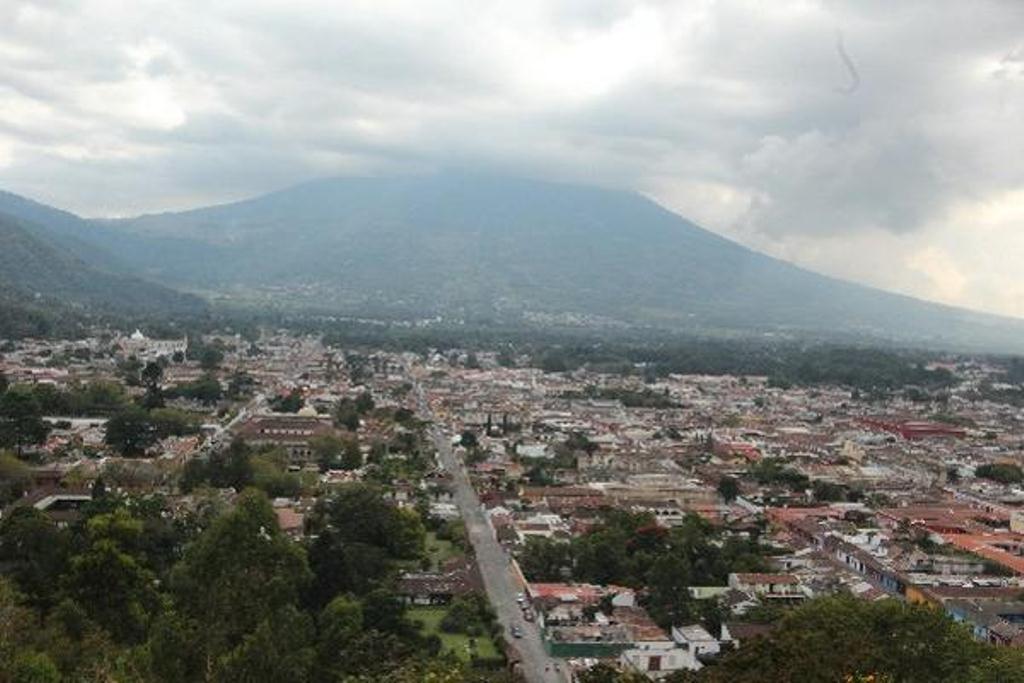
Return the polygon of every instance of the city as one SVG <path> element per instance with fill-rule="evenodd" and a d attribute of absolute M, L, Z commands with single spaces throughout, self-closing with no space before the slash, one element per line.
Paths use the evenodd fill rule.
<path fill-rule="evenodd" d="M 28 519 L 67 532 L 140 504 L 158 505 L 164 521 L 184 526 L 237 505 L 247 486 L 261 491 L 286 542 L 333 566 L 338 559 L 321 557 L 336 495 L 367 496 L 403 515 L 408 527 L 376 540 L 391 554 L 322 576 L 365 598 L 387 589 L 404 623 L 432 648 L 482 671 L 540 681 L 572 681 L 602 666 L 656 680 L 709 669 L 775 629 L 783 616 L 806 603 L 841 595 L 866 603 L 891 601 L 933 607 L 967 627 L 975 640 L 1009 650 L 1024 645 L 1024 481 L 1021 468 L 1020 366 L 1016 362 L 943 354 L 920 369 L 932 382 L 870 397 L 839 383 L 788 384 L 762 376 L 719 374 L 647 376 L 580 369 L 552 372 L 506 349 L 433 349 L 424 353 L 339 347 L 283 330 L 159 340 L 137 331 L 70 340 L 6 341 L 0 366 L 6 389 L 0 404 L 4 443 L 4 510 L 0 520 L 0 557 L 18 578 L 39 571 L 38 560 L 12 542 Z M 112 615 L 81 605 L 99 626 Z M 53 585 L 39 588 L 38 600 L 64 592 Z"/>
<path fill-rule="evenodd" d="M 0 0 L 0 683 L 1024 683 L 1024 4 L 1021 0 L 699 0 L 131 0 Z"/>

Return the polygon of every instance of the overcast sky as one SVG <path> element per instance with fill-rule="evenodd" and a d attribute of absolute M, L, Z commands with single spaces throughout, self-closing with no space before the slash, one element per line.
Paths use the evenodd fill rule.
<path fill-rule="evenodd" d="M 637 190 L 720 234 L 819 271 L 931 299 L 1024 317 L 1024 0 L 672 1 L 585 0 L 445 1 L 259 0 L 2 0 L 0 4 L 0 187 L 87 215 L 123 215 L 231 200 L 322 176 L 424 172 L 449 166 L 474 167 Z"/>

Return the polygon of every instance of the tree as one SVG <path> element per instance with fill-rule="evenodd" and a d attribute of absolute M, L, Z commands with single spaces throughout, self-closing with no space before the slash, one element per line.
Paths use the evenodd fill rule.
<path fill-rule="evenodd" d="M 277 396 L 270 400 L 270 408 L 275 412 L 286 413 L 296 413 L 304 406 L 304 399 L 301 390 L 297 389 L 293 389 L 285 396 Z"/>
<path fill-rule="evenodd" d="M 564 579 L 563 571 L 571 571 L 572 565 L 571 544 L 564 542 L 559 542 L 551 539 L 531 536 L 527 538 L 525 546 L 520 559 L 520 565 L 523 572 L 531 581 L 556 582 Z"/>
<path fill-rule="evenodd" d="M 320 659 L 323 664 L 329 666 L 339 652 L 343 650 L 347 644 L 362 632 L 364 628 L 362 605 L 357 599 L 346 595 L 340 595 L 332 600 L 321 612 L 318 621 L 319 630 L 318 647 Z"/>
<path fill-rule="evenodd" d="M 412 633 L 413 625 L 405 619 L 406 611 L 405 603 L 395 594 L 387 588 L 376 588 L 362 598 L 363 625 L 365 630 L 392 634 L 400 636 L 407 636 Z"/>
<path fill-rule="evenodd" d="M 32 606 L 46 609 L 56 604 L 61 575 L 66 571 L 70 555 L 71 538 L 68 531 L 59 528 L 43 513 L 29 506 L 14 509 L 0 521 L 0 562 L 9 567 L 6 571 Z"/>
<path fill-rule="evenodd" d="M 478 593 L 471 593 L 464 595 L 458 596 L 452 600 L 440 624 L 442 630 L 448 633 L 465 633 L 471 635 L 480 635 L 487 632 L 496 619 L 495 615 L 487 599 Z"/>
<path fill-rule="evenodd" d="M 88 550 L 72 558 L 65 581 L 67 594 L 86 611 L 90 618 L 106 630 L 118 643 L 138 643 L 144 640 L 149 622 L 161 602 L 154 586 L 156 577 L 110 538 L 102 538 L 91 544 Z"/>
<path fill-rule="evenodd" d="M 333 435 L 324 435 L 313 438 L 310 442 L 312 452 L 321 472 L 325 472 L 342 465 L 342 454 L 353 440 L 346 440 Z M 355 469 L 357 467 L 346 467 L 343 469 Z"/>
<path fill-rule="evenodd" d="M 369 391 L 364 391 L 355 399 L 355 407 L 357 412 L 361 415 L 365 415 L 374 409 L 375 403 L 372 396 Z"/>
<path fill-rule="evenodd" d="M 467 429 L 462 432 L 460 436 L 460 444 L 468 450 L 476 448 L 479 446 L 478 438 L 475 432 Z"/>
<path fill-rule="evenodd" d="M 282 448 L 275 448 L 257 454 L 250 459 L 253 473 L 253 485 L 263 491 L 272 498 L 292 498 L 300 496 L 302 485 L 298 474 L 288 471 L 289 454 Z"/>
<path fill-rule="evenodd" d="M 31 484 L 31 472 L 28 466 L 9 452 L 0 451 L 0 506 L 5 506 L 21 497 L 29 488 Z"/>
<path fill-rule="evenodd" d="M 954 622 L 941 610 L 892 600 L 867 602 L 850 597 L 817 599 L 787 613 L 770 636 L 753 640 L 722 659 L 716 667 L 709 667 L 707 680 L 712 682 L 765 683 L 796 681 L 815 683 L 861 679 L 872 676 L 877 680 L 937 683 L 951 683 L 965 680 L 967 672 L 984 661 L 989 651 L 984 644 L 975 642 L 967 630 Z"/>
<path fill-rule="evenodd" d="M 13 671 L 10 680 L 14 683 L 59 683 L 62 679 L 60 672 L 50 657 L 44 653 L 30 651 L 17 654 L 13 663 Z"/>
<path fill-rule="evenodd" d="M 299 683 L 310 680 L 316 655 L 312 641 L 312 625 L 307 615 L 290 606 L 278 611 L 271 617 L 261 622 L 254 631 L 244 636 L 241 643 L 219 659 L 213 678 L 217 683 L 249 683 L 253 681 L 264 683 Z"/>
<path fill-rule="evenodd" d="M 363 464 L 363 458 L 358 440 L 354 436 L 345 440 L 340 465 L 342 470 L 352 470 L 359 469 Z"/>
<path fill-rule="evenodd" d="M 223 390 L 220 381 L 211 373 L 207 372 L 197 380 L 177 387 L 177 391 L 184 397 L 199 401 L 206 405 L 212 405 L 219 401 L 223 395 Z"/>
<path fill-rule="evenodd" d="M 1003 463 L 987 464 L 976 467 L 975 474 L 977 477 L 984 478 L 1004 484 L 1019 483 L 1024 480 L 1024 473 L 1019 466 L 1013 464 Z"/>
<path fill-rule="evenodd" d="M 188 547 L 184 557 L 171 574 L 171 591 L 183 616 L 194 621 L 201 638 L 195 644 L 200 660 L 211 666 L 249 636 L 254 636 L 261 627 L 296 606 L 301 592 L 311 578 L 304 551 L 290 541 L 280 532 L 273 509 L 264 494 L 248 489 L 239 498 L 234 510 L 216 519 L 210 528 Z M 265 642 L 263 634 L 258 636 L 258 642 Z"/>
<path fill-rule="evenodd" d="M 360 425 L 360 418 L 354 402 L 350 399 L 343 399 L 337 403 L 335 410 L 335 422 L 338 426 L 346 428 L 348 431 L 353 432 L 357 431 Z"/>
<path fill-rule="evenodd" d="M 141 382 L 140 375 L 143 368 L 142 362 L 136 356 L 131 356 L 118 363 L 117 369 L 121 377 L 128 386 L 139 386 Z"/>
<path fill-rule="evenodd" d="M 236 400 L 243 398 L 251 393 L 256 382 L 254 378 L 247 373 L 239 371 L 232 374 L 228 382 L 227 395 L 229 399 Z"/>
<path fill-rule="evenodd" d="M 200 367 L 207 372 L 212 372 L 217 370 L 221 364 L 224 358 L 223 352 L 218 348 L 214 346 L 204 346 L 200 352 L 198 358 Z"/>
<path fill-rule="evenodd" d="M 717 488 L 719 495 L 728 503 L 736 499 L 740 491 L 738 481 L 734 477 L 728 476 L 724 476 L 719 481 Z"/>
<path fill-rule="evenodd" d="M 147 412 L 136 406 L 130 406 L 121 410 L 109 419 L 106 426 L 105 442 L 110 446 L 116 449 L 125 457 L 138 457 L 144 455 L 149 448 L 155 444 L 158 439 L 157 431 Z"/>
<path fill-rule="evenodd" d="M 649 679 L 642 674 L 631 672 L 622 672 L 610 665 L 605 663 L 599 663 L 588 669 L 579 673 L 576 679 L 577 683 L 646 683 Z"/>
<path fill-rule="evenodd" d="M 392 507 L 382 496 L 380 490 L 365 484 L 352 484 L 340 487 L 331 495 L 319 501 L 310 516 L 311 533 L 315 538 L 310 547 L 310 563 L 315 576 L 311 598 L 315 604 L 324 605 L 338 594 L 349 592 L 359 595 L 365 594 L 385 579 L 398 560 L 419 559 L 423 554 L 426 534 L 422 521 L 416 511 Z"/>
<path fill-rule="evenodd" d="M 149 418 L 158 438 L 165 438 L 169 436 L 181 436 L 198 433 L 199 428 L 198 420 L 191 413 L 172 408 L 157 408 L 149 412 Z"/>
<path fill-rule="evenodd" d="M 15 448 L 20 457 L 25 446 L 42 443 L 49 432 L 49 427 L 42 419 L 42 411 L 40 405 L 31 392 L 20 387 L 15 387 L 5 392 L 0 398 L 0 447 Z"/>
<path fill-rule="evenodd" d="M 158 390 L 163 376 L 163 366 L 159 363 L 150 360 L 141 371 L 141 380 L 144 387 L 150 390 Z"/>
<path fill-rule="evenodd" d="M 214 452 L 209 457 L 206 468 L 209 483 L 216 488 L 233 488 L 238 492 L 253 483 L 254 475 L 251 448 L 242 439 L 234 439 L 226 450 Z"/>

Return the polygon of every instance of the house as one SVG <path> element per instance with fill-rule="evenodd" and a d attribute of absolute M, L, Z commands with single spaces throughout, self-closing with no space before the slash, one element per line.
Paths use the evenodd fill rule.
<path fill-rule="evenodd" d="M 720 645 L 738 648 L 743 644 L 757 638 L 767 637 L 778 625 L 770 623 L 766 624 L 738 621 L 725 621 L 721 627 Z"/>
<path fill-rule="evenodd" d="M 672 630 L 672 638 L 681 653 L 682 664 L 681 668 L 692 670 L 698 670 L 704 666 L 702 659 L 707 659 L 715 656 L 722 650 L 719 641 L 701 626 L 696 625 L 674 626 Z"/>
<path fill-rule="evenodd" d="M 293 507 L 286 506 L 275 507 L 274 511 L 277 518 L 278 525 L 281 531 L 286 535 L 292 538 L 301 538 L 304 531 L 304 523 L 305 519 L 304 515 Z"/>
<path fill-rule="evenodd" d="M 401 599 L 409 605 L 444 605 L 450 603 L 454 597 L 483 591 L 483 583 L 477 566 L 473 558 L 457 558 L 450 562 L 438 572 L 405 572 L 399 577 L 397 591 Z"/>
<path fill-rule="evenodd" d="M 255 415 L 237 427 L 234 434 L 254 446 L 276 446 L 284 448 L 288 453 L 293 464 L 305 464 L 313 458 L 312 441 L 318 437 L 336 435 L 331 418 L 320 416 L 307 411 L 294 414 Z"/>
<path fill-rule="evenodd" d="M 643 674 L 650 679 L 659 680 L 675 672 L 685 668 L 688 661 L 687 653 L 680 649 L 670 640 L 660 640 L 637 642 L 634 647 L 624 650 L 619 656 L 618 662 L 623 669 L 635 671 Z"/>
<path fill-rule="evenodd" d="M 743 573 L 731 573 L 728 578 L 728 583 L 731 588 L 763 598 L 801 600 L 807 597 L 795 575 L 789 574 Z"/>

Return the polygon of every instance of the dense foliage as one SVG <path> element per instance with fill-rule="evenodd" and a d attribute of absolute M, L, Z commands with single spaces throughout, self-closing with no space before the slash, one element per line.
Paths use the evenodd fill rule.
<path fill-rule="evenodd" d="M 161 683 L 261 681 L 274 682 L 392 680 L 478 681 L 489 676 L 470 672 L 455 660 L 437 659 L 438 639 L 423 637 L 394 592 L 393 580 L 400 565 L 423 556 L 424 526 L 416 512 L 390 506 L 376 489 L 351 484 L 324 498 L 312 518 L 318 535 L 308 545 L 287 539 L 279 530 L 274 511 L 262 493 L 247 489 L 228 510 L 214 498 L 198 498 L 192 511 L 173 513 L 159 497 L 125 498 L 99 493 L 78 523 L 63 529 L 33 507 L 20 508 L 0 522 L 0 561 L 7 570 L 0 582 L 0 681 L 94 680 Z M 447 628 L 468 632 L 488 628 L 493 616 L 486 602 L 468 598 L 452 608 Z"/>
<path fill-rule="evenodd" d="M 670 529 L 658 526 L 650 515 L 611 511 L 605 514 L 604 522 L 590 532 L 565 543 L 543 539 L 529 539 L 521 559 L 521 565 L 528 578 L 535 581 L 555 581 L 570 578 L 578 581 L 643 589 L 642 602 L 655 621 L 666 627 L 697 620 L 714 621 L 715 616 L 705 611 L 710 605 L 693 600 L 687 588 L 694 585 L 725 585 L 729 572 L 762 571 L 766 566 L 757 542 L 735 536 L 725 535 L 696 515 L 688 515 L 680 526 Z"/>
<path fill-rule="evenodd" d="M 1019 466 L 1007 463 L 998 463 L 994 464 L 986 464 L 978 466 L 975 470 L 975 476 L 1006 484 L 1017 483 L 1024 481 L 1024 473 Z"/>
<path fill-rule="evenodd" d="M 891 600 L 867 602 L 848 597 L 815 600 L 784 615 L 770 636 L 746 642 L 736 651 L 724 657 L 716 666 L 708 667 L 694 680 L 712 683 L 779 683 L 797 681 L 804 683 L 833 683 L 837 681 L 889 681 L 896 683 L 1009 683 L 1024 681 L 1024 657 L 1018 649 L 998 648 L 975 642 L 967 629 L 951 620 L 940 610 Z"/>

